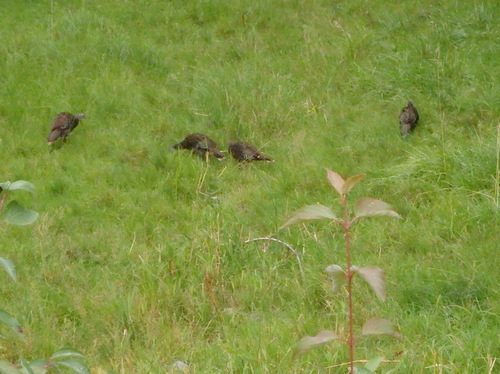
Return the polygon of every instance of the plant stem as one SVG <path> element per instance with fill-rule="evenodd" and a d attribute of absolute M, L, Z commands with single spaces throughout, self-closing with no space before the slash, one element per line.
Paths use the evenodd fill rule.
<path fill-rule="evenodd" d="M 2 197 L 0 201 L 0 215 L 3 209 L 4 204 L 7 197 L 7 193 L 5 190 L 2 195 Z M 1 220 L 0 222 L 1 224 Z"/>
<path fill-rule="evenodd" d="M 354 343 L 353 313 L 352 294 L 352 275 L 351 268 L 350 233 L 350 227 L 352 222 L 349 221 L 349 216 L 347 204 L 347 199 L 345 194 L 342 198 L 342 203 L 344 210 L 343 225 L 345 238 L 346 254 L 346 260 L 347 266 L 346 273 L 348 293 L 349 333 L 348 343 L 349 347 L 350 355 L 350 370 L 351 374 L 354 373 Z"/>

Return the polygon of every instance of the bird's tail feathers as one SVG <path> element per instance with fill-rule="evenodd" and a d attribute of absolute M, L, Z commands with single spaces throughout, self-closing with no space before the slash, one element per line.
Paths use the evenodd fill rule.
<path fill-rule="evenodd" d="M 47 139 L 49 145 L 50 145 L 54 142 L 60 137 L 61 133 L 59 130 L 55 130 L 50 133 Z"/>
<path fill-rule="evenodd" d="M 260 161 L 273 162 L 275 160 L 265 154 L 259 153 L 255 155 L 255 159 Z"/>
<path fill-rule="evenodd" d="M 212 150 L 212 154 L 218 159 L 221 160 L 225 158 L 224 152 L 223 154 L 220 150 L 216 149 L 213 149 L 215 150 Z"/>

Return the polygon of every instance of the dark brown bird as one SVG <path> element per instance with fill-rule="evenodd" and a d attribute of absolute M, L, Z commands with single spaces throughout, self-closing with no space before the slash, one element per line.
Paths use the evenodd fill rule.
<path fill-rule="evenodd" d="M 75 115 L 67 112 L 60 112 L 54 119 L 51 125 L 51 131 L 47 138 L 49 146 L 60 137 L 65 141 L 67 136 L 78 126 L 80 120 L 86 118 L 83 113 L 79 113 Z"/>
<path fill-rule="evenodd" d="M 217 143 L 207 136 L 203 134 L 199 133 L 195 133 L 189 135 L 181 142 L 172 146 L 171 149 L 188 149 L 195 153 L 201 157 L 207 160 L 210 155 L 214 155 L 217 159 L 221 160 L 225 158 L 225 155 L 221 151 L 217 149 Z"/>
<path fill-rule="evenodd" d="M 407 106 L 402 109 L 399 118 L 401 134 L 402 137 L 406 137 L 409 133 L 413 131 L 417 125 L 419 119 L 419 115 L 417 110 L 413 104 L 413 100 L 409 100 Z"/>
<path fill-rule="evenodd" d="M 237 142 L 233 143 L 229 143 L 229 153 L 237 160 L 241 162 L 261 161 L 274 162 L 273 159 L 257 150 L 257 149 L 248 143 L 244 142 Z"/>

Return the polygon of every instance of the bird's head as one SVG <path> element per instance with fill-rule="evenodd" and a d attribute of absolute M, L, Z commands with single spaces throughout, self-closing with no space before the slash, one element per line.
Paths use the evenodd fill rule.
<path fill-rule="evenodd" d="M 81 120 L 82 119 L 86 119 L 86 117 L 84 113 L 79 113 L 75 115 L 75 119 Z"/>
<path fill-rule="evenodd" d="M 411 98 L 408 102 L 409 107 L 410 106 L 413 106 L 414 104 L 414 102 Z"/>

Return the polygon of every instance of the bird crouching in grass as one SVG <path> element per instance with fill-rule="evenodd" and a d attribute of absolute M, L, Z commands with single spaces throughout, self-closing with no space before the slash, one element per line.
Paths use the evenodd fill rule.
<path fill-rule="evenodd" d="M 181 142 L 172 146 L 171 149 L 186 149 L 190 150 L 198 155 L 208 161 L 209 156 L 212 155 L 219 160 L 225 159 L 225 155 L 217 148 L 217 143 L 207 136 L 203 134 L 199 133 L 194 133 L 189 135 Z"/>
<path fill-rule="evenodd" d="M 51 131 L 47 139 L 49 145 L 53 144 L 58 138 L 62 138 L 64 142 L 67 136 L 78 126 L 80 120 L 86 118 L 84 113 L 79 113 L 75 115 L 67 112 L 62 112 L 57 115 L 54 119 L 51 125 Z"/>
<path fill-rule="evenodd" d="M 229 143 L 229 147 L 228 149 L 233 158 L 240 162 L 263 161 L 270 162 L 274 162 L 274 160 L 268 156 L 262 153 L 249 143 L 245 142 L 236 142 L 232 143 Z"/>
<path fill-rule="evenodd" d="M 414 130 L 417 125 L 419 119 L 419 115 L 417 110 L 413 103 L 413 100 L 409 100 L 407 106 L 402 109 L 400 113 L 399 119 L 400 125 L 401 135 L 403 138 L 407 136 Z"/>

